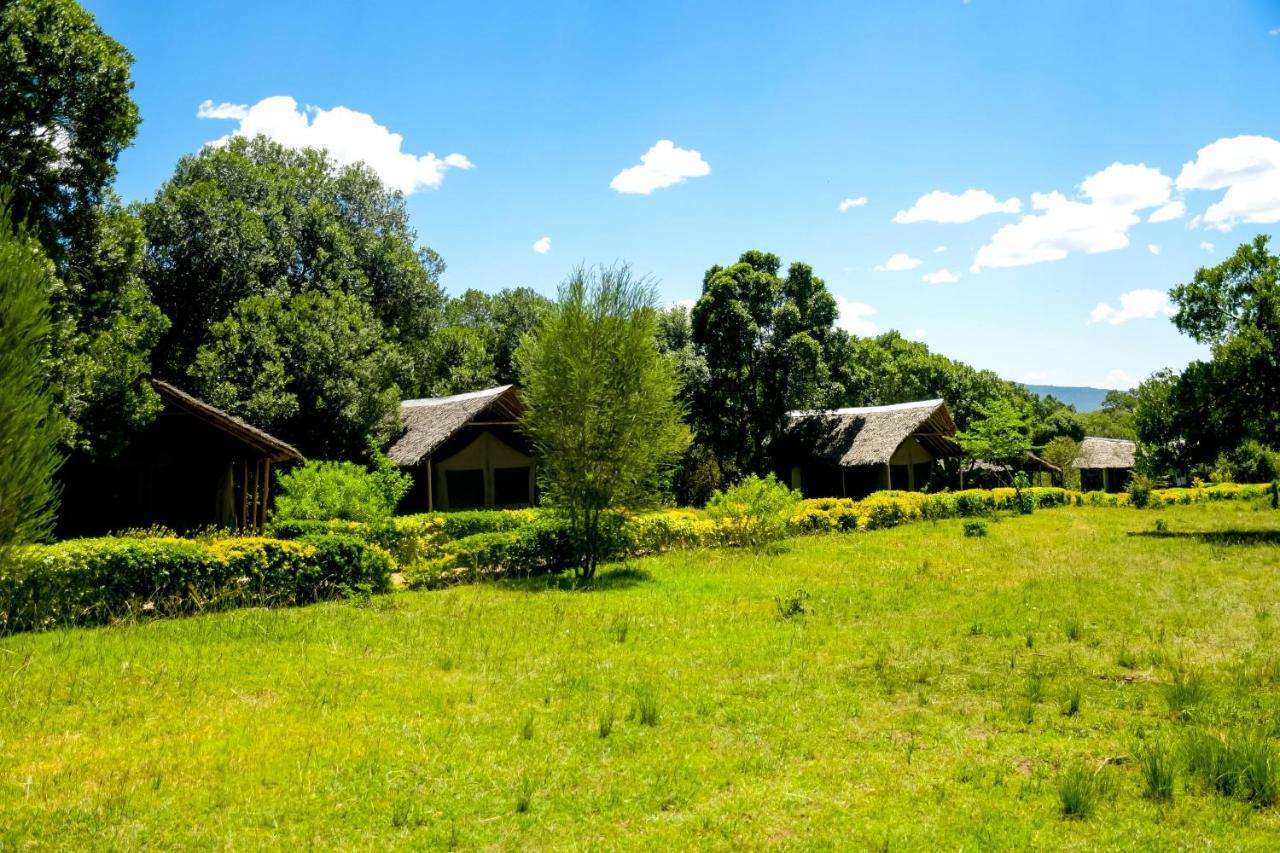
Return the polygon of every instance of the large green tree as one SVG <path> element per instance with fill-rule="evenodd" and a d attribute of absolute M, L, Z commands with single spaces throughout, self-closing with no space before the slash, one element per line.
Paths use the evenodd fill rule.
<path fill-rule="evenodd" d="M 415 363 L 415 385 L 429 384 L 427 341 L 439 322 L 444 296 L 437 282 L 444 264 L 436 253 L 417 246 L 401 193 L 388 190 L 364 164 L 339 167 L 322 151 L 289 149 L 263 137 L 235 139 L 181 159 L 174 174 L 142 210 L 147 246 L 143 273 L 155 301 L 172 323 L 157 352 L 157 369 L 180 379 L 198 348 L 209 339 L 211 323 L 228 316 L 242 299 L 258 296 L 289 297 L 311 291 L 347 293 L 368 305 L 389 339 L 404 345 Z"/>
<path fill-rule="evenodd" d="M 1207 367 L 1193 365 L 1180 379 L 1181 384 L 1195 383 L 1199 390 L 1183 389 L 1181 395 L 1204 397 L 1231 428 L 1218 436 L 1216 451 L 1230 450 L 1243 439 L 1252 439 L 1274 447 L 1280 446 L 1280 257 L 1269 250 L 1269 236 L 1259 235 L 1250 243 L 1242 244 L 1231 257 L 1216 266 L 1197 270 L 1191 281 L 1173 288 L 1169 295 L 1179 311 L 1171 318 L 1178 329 L 1200 343 L 1211 346 L 1212 359 Z"/>
<path fill-rule="evenodd" d="M 367 304 L 347 293 L 310 291 L 284 299 L 277 296 L 251 296 L 237 303 L 229 316 L 211 325 L 208 341 L 199 347 L 188 374 L 201 397 L 297 444 L 305 455 L 332 458 L 352 458 L 364 455 L 370 438 L 381 445 L 398 433 L 400 388 L 412 369 L 403 349 L 387 339 L 385 329 Z"/>
<path fill-rule="evenodd" d="M 338 167 L 323 151 L 288 149 L 263 137 L 235 139 L 180 160 L 173 176 L 141 211 L 147 240 L 144 276 L 156 303 L 172 323 L 156 350 L 156 371 L 262 427 L 274 430 L 312 454 L 354 457 L 365 454 L 366 436 L 383 441 L 397 429 L 399 396 L 425 396 L 441 390 L 441 376 L 463 382 L 489 376 L 488 358 L 456 335 L 439 335 L 445 298 L 437 282 L 445 265 L 435 252 L 417 246 L 401 193 L 391 191 L 364 165 Z"/>
<path fill-rule="evenodd" d="M 54 273 L 35 240 L 28 237 L 24 228 L 13 226 L 6 196 L 0 194 L 0 567 L 4 566 L 11 547 L 40 540 L 52 530 L 56 500 L 55 473 L 61 461 L 57 448 L 59 425 L 43 364 L 49 353 L 51 327 L 46 282 Z"/>
<path fill-rule="evenodd" d="M 132 55 L 99 28 L 93 17 L 73 0 L 7 0 L 0 4 L 0 172 L 11 186 L 13 214 L 18 220 L 27 220 L 49 256 L 59 263 L 77 244 L 92 240 L 97 209 L 109 200 L 109 188 L 115 176 L 117 155 L 132 142 L 139 122 L 138 110 L 130 97 Z"/>
<path fill-rule="evenodd" d="M 511 384 L 517 381 L 514 354 L 521 338 L 539 323 L 550 307 L 550 300 L 528 287 L 519 287 L 490 294 L 474 289 L 467 290 L 458 298 L 449 299 L 444 311 L 443 327 L 433 336 L 428 347 L 434 380 L 430 390 L 433 396 L 470 391 L 498 384 Z"/>
<path fill-rule="evenodd" d="M 849 398 L 850 405 L 882 405 L 926 399 L 940 398 L 945 400 L 961 430 L 983 416 L 981 408 L 997 400 L 1004 400 L 1028 414 L 1036 398 L 1023 386 L 1003 379 L 990 370 L 980 370 L 932 351 L 922 342 L 906 340 L 899 332 L 890 331 L 876 337 L 855 339 L 850 344 L 855 375 Z"/>
<path fill-rule="evenodd" d="M 704 275 L 701 295 L 691 311 L 692 341 L 705 362 L 708 383 L 690 397 L 694 425 L 701 441 L 712 449 L 731 478 L 768 469 L 768 448 L 784 427 L 787 410 L 826 406 L 844 398 L 847 380 L 848 336 L 834 327 L 837 311 L 835 300 L 809 266 L 794 262 L 784 278 L 779 276 L 781 262 L 777 255 L 749 250 L 731 267 L 713 266 Z"/>
<path fill-rule="evenodd" d="M 0 4 L 0 172 L 13 186 L 12 205 L 16 219 L 26 219 L 56 269 L 48 279 L 52 345 L 46 363 L 52 393 L 61 418 L 63 445 L 92 454 L 114 452 L 158 411 L 159 401 L 147 383 L 150 351 L 164 327 L 164 319 L 149 301 L 139 276 L 143 237 L 135 216 L 121 207 L 111 190 L 118 154 L 132 142 L 140 119 L 131 98 L 130 53 L 101 30 L 91 15 L 71 0 L 10 0 Z"/>
<path fill-rule="evenodd" d="M 558 302 L 550 309 L 536 332 L 523 338 L 515 356 L 527 409 L 521 427 L 533 441 L 544 500 L 567 520 L 576 548 L 576 572 L 590 579 L 601 560 L 608 555 L 609 531 L 621 510 L 644 507 L 658 499 L 674 464 L 691 439 L 677 397 L 678 388 L 673 364 L 657 350 L 655 290 L 650 280 L 636 278 L 625 265 L 575 270 L 561 287 Z"/>
<path fill-rule="evenodd" d="M 1001 464 L 1013 468 L 1021 463 L 1025 453 L 1031 449 L 1030 427 L 1022 411 L 1008 400 L 996 399 L 985 405 L 979 404 L 977 408 L 978 417 L 971 422 L 968 428 L 957 435 L 957 440 L 968 458 Z"/>

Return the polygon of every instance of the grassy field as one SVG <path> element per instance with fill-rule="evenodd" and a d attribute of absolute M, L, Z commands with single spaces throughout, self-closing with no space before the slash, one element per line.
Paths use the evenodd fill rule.
<path fill-rule="evenodd" d="M 379 846 L 946 848 L 1035 847 L 1266 848 L 1280 839 L 1280 806 L 1258 807 L 1219 792 L 1184 767 L 1182 744 L 1198 731 L 1238 738 L 1280 735 L 1280 515 L 1260 506 L 1224 503 L 1159 510 L 1064 508 L 992 524 L 986 538 L 964 538 L 961 521 L 793 540 L 777 555 L 706 551 L 673 554 L 611 569 L 589 590 L 547 578 L 277 611 L 249 610 L 188 619 L 0 639 L 0 847 Z M 1163 755 L 1173 775 L 1171 800 L 1149 795 Z M 1081 817 L 1063 817 L 1064 796 Z M 1168 534 L 1147 535 L 1158 517 Z"/>

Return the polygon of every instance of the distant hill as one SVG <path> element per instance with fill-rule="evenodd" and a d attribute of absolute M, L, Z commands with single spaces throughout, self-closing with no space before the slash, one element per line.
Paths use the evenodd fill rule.
<path fill-rule="evenodd" d="M 1073 405 L 1078 412 L 1086 412 L 1100 410 L 1108 389 L 1080 386 L 1026 385 L 1029 390 L 1041 396 L 1051 395 L 1065 403 Z"/>

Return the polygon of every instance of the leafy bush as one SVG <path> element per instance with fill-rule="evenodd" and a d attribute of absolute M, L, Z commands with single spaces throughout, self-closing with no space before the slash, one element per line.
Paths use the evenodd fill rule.
<path fill-rule="evenodd" d="M 985 537 L 989 531 L 986 522 L 981 520 L 969 520 L 964 523 L 964 537 Z"/>
<path fill-rule="evenodd" d="M 1032 514 L 1037 504 L 1035 495 L 1030 492 L 1030 482 L 1025 472 L 1019 470 L 1014 477 L 1014 487 L 1015 491 L 1014 502 L 1014 508 L 1021 514 Z"/>
<path fill-rule="evenodd" d="M 1232 451 L 1220 455 L 1215 463 L 1211 478 L 1216 482 L 1245 483 L 1255 483 L 1268 482 L 1280 477 L 1280 453 L 1254 440 L 1245 440 Z"/>
<path fill-rule="evenodd" d="M 278 477 L 279 486 L 273 518 L 280 521 L 341 519 L 368 522 L 389 518 L 411 485 L 411 476 L 396 469 L 382 454 L 376 454 L 373 471 L 350 462 L 310 461 Z"/>
<path fill-rule="evenodd" d="M 786 487 L 771 474 L 764 478 L 752 475 L 727 490 L 714 492 L 707 506 L 707 514 L 719 527 L 726 544 L 751 547 L 757 549 L 782 538 L 787 534 L 791 519 L 801 499 L 799 494 Z"/>
<path fill-rule="evenodd" d="M 175 615 L 245 605 L 299 605 L 360 590 L 383 591 L 389 588 L 392 562 L 387 554 L 352 537 L 316 536 L 300 542 L 254 537 L 226 537 L 200 541 L 171 538 L 128 537 L 72 540 L 49 546 L 31 546 L 0 570 L 0 632 L 39 630 L 62 625 L 93 625 L 117 618 Z"/>
<path fill-rule="evenodd" d="M 1127 490 L 1131 507 L 1142 509 L 1152 504 L 1153 483 L 1150 478 L 1142 474 L 1135 474 L 1131 479 Z"/>

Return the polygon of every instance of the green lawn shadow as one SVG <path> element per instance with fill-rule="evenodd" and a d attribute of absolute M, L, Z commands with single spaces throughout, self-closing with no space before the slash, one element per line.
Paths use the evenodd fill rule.
<path fill-rule="evenodd" d="M 1280 530 L 1224 530 L 1220 531 L 1150 531 L 1128 532 L 1128 536 L 1162 539 L 1192 539 L 1209 544 L 1254 546 L 1280 544 Z"/>
<path fill-rule="evenodd" d="M 602 592 L 632 588 L 640 584 L 652 582 L 653 578 L 649 572 L 643 569 L 625 565 L 599 572 L 595 578 L 589 580 L 577 577 L 570 573 L 554 574 L 543 574 L 504 579 L 497 582 L 497 586 L 514 591 L 535 593 L 549 591 Z"/>

